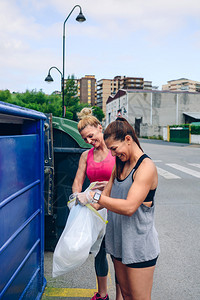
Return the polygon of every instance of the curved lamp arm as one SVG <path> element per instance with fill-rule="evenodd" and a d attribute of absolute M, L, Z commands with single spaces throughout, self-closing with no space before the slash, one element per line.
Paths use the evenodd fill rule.
<path fill-rule="evenodd" d="M 48 75 L 49 74 L 50 74 L 51 69 L 53 69 L 53 68 L 57 70 L 61 75 L 62 78 L 63 74 L 62 73 L 57 67 L 53 66 L 49 69 Z"/>

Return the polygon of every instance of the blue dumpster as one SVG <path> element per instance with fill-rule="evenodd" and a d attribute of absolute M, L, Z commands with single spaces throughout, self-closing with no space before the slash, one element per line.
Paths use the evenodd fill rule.
<path fill-rule="evenodd" d="M 44 199 L 43 195 L 44 187 L 44 125 L 45 115 L 39 112 L 0 102 L 0 299 L 10 300 L 21 299 L 40 299 L 46 284 L 44 276 L 44 210 L 43 206 Z"/>

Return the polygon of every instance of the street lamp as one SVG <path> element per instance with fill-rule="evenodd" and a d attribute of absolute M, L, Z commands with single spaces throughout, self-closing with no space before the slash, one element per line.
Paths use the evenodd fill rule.
<path fill-rule="evenodd" d="M 54 81 L 50 73 L 51 70 L 54 69 L 55 69 L 60 73 L 61 77 L 61 89 L 62 99 L 62 103 L 64 103 L 64 90 L 62 89 L 63 79 L 63 75 L 59 69 L 57 67 L 53 66 L 49 69 L 47 77 L 46 76 L 45 81 L 49 83 Z"/>
<path fill-rule="evenodd" d="M 47 77 L 45 79 L 46 82 L 50 82 L 49 83 L 54 81 L 50 73 L 51 69 L 55 68 L 61 75 L 61 80 L 62 80 L 63 75 L 59 69 L 57 67 L 53 66 L 49 69 Z"/>
<path fill-rule="evenodd" d="M 82 10 L 80 5 L 75 5 L 71 11 L 68 16 L 65 20 L 63 26 L 63 70 L 62 74 L 61 71 L 56 67 L 51 67 L 49 70 L 48 75 L 45 79 L 45 81 L 50 82 L 54 81 L 53 80 L 52 76 L 50 74 L 51 69 L 54 68 L 58 70 L 61 75 L 61 83 L 62 101 L 62 116 L 65 117 L 64 100 L 64 83 L 65 65 L 65 26 L 66 22 L 72 13 L 75 8 L 78 7 L 79 7 L 80 11 L 77 17 L 76 16 L 76 21 L 80 22 L 84 22 L 86 19 L 82 13 Z"/>
<path fill-rule="evenodd" d="M 63 74 L 62 79 L 62 87 L 63 101 L 62 106 L 63 112 L 62 110 L 63 114 L 63 117 L 65 117 L 64 106 L 64 82 L 65 66 L 65 25 L 68 19 L 76 7 L 79 7 L 80 11 L 78 16 L 76 17 L 76 21 L 80 22 L 84 22 L 86 19 L 82 13 L 82 10 L 80 5 L 75 5 L 65 20 L 63 26 L 63 71 L 62 76 Z"/>

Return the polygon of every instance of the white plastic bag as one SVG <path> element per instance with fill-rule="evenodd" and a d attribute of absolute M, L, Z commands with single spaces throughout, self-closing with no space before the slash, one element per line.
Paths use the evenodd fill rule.
<path fill-rule="evenodd" d="M 95 257 L 98 252 L 104 235 L 105 235 L 106 223 L 104 220 L 107 220 L 107 210 L 104 208 L 98 211 L 98 212 L 93 209 L 89 203 L 87 206 L 75 205 L 69 204 L 72 206 L 68 217 L 66 225 L 62 234 L 58 242 L 54 252 L 53 259 L 53 269 L 52 276 L 54 277 L 65 274 L 74 269 L 80 266 L 85 262 L 88 257 L 90 252 L 94 254 Z"/>

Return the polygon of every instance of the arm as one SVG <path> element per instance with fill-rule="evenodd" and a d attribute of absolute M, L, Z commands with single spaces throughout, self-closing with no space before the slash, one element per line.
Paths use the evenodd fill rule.
<path fill-rule="evenodd" d="M 114 182 L 115 172 L 116 166 L 114 166 L 112 172 L 111 176 L 109 180 L 102 193 L 102 195 L 109 196 L 110 196 L 111 191 L 113 182 Z"/>
<path fill-rule="evenodd" d="M 72 186 L 72 191 L 73 193 L 77 192 L 81 192 L 82 190 L 82 188 L 86 175 L 87 157 L 89 150 L 86 151 L 81 154 L 81 156 L 79 162 L 79 164 L 77 172 Z"/>
<path fill-rule="evenodd" d="M 114 180 L 115 168 L 115 166 L 114 166 L 111 176 L 102 193 L 102 195 L 110 196 L 111 188 L 112 188 L 112 184 Z M 97 210 L 104 208 L 104 206 L 99 203 L 94 203 L 96 204 L 90 204 Z M 94 193 L 93 194 L 94 196 Z"/>
<path fill-rule="evenodd" d="M 157 173 L 156 168 L 154 164 L 151 160 L 145 160 L 137 171 L 137 173 L 135 176 L 134 181 L 129 190 L 126 201 L 124 199 L 110 198 L 107 194 L 103 192 L 99 201 L 98 204 L 116 213 L 128 216 L 132 216 L 138 208 L 143 202 L 149 192 L 149 190 L 155 188 L 157 185 Z M 90 193 L 92 197 L 95 193 Z M 109 181 L 108 185 L 111 182 Z"/>

